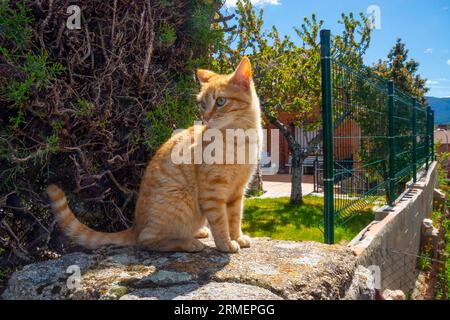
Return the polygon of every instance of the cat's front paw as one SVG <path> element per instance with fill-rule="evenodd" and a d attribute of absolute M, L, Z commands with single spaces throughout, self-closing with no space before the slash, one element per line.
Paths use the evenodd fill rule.
<path fill-rule="evenodd" d="M 249 236 L 243 235 L 237 239 L 238 245 L 239 243 L 240 248 L 247 248 L 251 247 L 252 243 L 252 242 Z"/>
<path fill-rule="evenodd" d="M 209 228 L 205 227 L 204 227 L 198 231 L 196 237 L 202 239 L 208 238 L 210 233 L 210 232 Z"/>
<path fill-rule="evenodd" d="M 240 248 L 240 247 L 237 241 L 232 240 L 227 243 L 221 244 L 222 245 L 217 245 L 217 248 L 221 251 L 227 253 L 235 253 L 239 252 Z"/>

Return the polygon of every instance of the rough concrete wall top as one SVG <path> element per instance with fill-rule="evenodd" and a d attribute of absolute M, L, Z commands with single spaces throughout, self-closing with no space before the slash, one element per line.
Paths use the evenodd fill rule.
<path fill-rule="evenodd" d="M 160 253 L 140 251 L 136 249 L 107 247 L 90 253 L 71 253 L 58 259 L 32 264 L 13 274 L 2 297 L 6 299 L 339 299 L 344 297 L 346 290 L 350 287 L 356 267 L 356 258 L 350 250 L 344 247 L 305 242 L 274 241 L 266 239 L 255 239 L 252 248 L 243 250 L 239 253 L 230 255 L 218 252 L 210 240 L 205 241 L 208 246 L 204 251 L 195 254 L 181 253 Z M 75 278 L 66 272 L 70 265 L 78 265 L 81 272 L 81 280 L 77 289 L 68 290 L 67 281 Z"/>

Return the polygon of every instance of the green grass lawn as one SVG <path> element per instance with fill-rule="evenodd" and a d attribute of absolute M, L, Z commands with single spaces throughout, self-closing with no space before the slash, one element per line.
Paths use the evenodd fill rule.
<path fill-rule="evenodd" d="M 245 208 L 243 222 L 243 229 L 244 233 L 257 237 L 267 237 L 280 240 L 309 241 L 324 242 L 324 237 L 323 233 L 319 227 L 323 220 L 323 198 L 318 197 L 306 196 L 302 205 L 293 205 L 289 203 L 289 198 L 263 199 L 252 198 L 245 201 Z M 344 225 L 335 227 L 335 242 L 338 243 L 348 242 L 373 220 L 374 215 L 369 208 L 360 214 L 358 214 Z"/>

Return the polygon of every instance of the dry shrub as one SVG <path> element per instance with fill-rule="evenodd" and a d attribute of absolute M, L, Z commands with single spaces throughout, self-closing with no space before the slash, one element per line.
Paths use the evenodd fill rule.
<path fill-rule="evenodd" d="M 203 63 L 213 42 L 220 38 L 218 32 L 210 29 L 212 17 L 222 4 L 216 0 L 174 0 L 120 1 L 90 0 L 74 2 L 81 8 L 81 30 L 71 30 L 66 27 L 67 9 L 71 1 L 35 1 L 14 1 L 4 4 L 0 16 L 0 43 L 1 47 L 0 58 L 0 250 L 3 264 L 22 263 L 45 256 L 49 252 L 64 252 L 68 244 L 54 232 L 54 221 L 49 213 L 45 188 L 50 183 L 57 183 L 67 192 L 71 206 L 83 222 L 96 229 L 106 231 L 116 231 L 130 226 L 137 191 L 145 166 L 152 154 L 174 129 L 189 126 L 198 114 L 192 95 L 195 91 L 194 68 Z"/>

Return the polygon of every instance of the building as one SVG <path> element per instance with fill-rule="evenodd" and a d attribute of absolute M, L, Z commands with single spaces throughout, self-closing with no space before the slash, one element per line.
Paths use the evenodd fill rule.
<path fill-rule="evenodd" d="M 335 160 L 349 160 L 356 162 L 359 149 L 361 130 L 354 120 L 345 117 L 335 128 L 334 135 L 336 139 L 334 143 L 334 154 Z M 309 142 L 313 140 L 319 133 L 322 128 L 318 128 L 311 130 L 305 130 L 295 125 L 296 115 L 287 113 L 282 113 L 277 117 L 282 123 L 286 125 L 288 129 L 294 136 L 297 143 L 301 146 L 306 148 Z M 278 173 L 282 174 L 286 174 L 290 173 L 290 152 L 286 138 L 280 132 L 279 137 L 279 169 Z M 313 162 L 315 160 L 321 164 L 323 158 L 322 147 L 322 143 L 320 143 L 304 162 L 304 168 L 303 173 L 307 175 L 313 175 L 315 170 Z M 270 155 L 270 144 L 271 130 L 277 128 L 267 120 L 267 140 L 268 152 Z M 319 111 L 311 117 L 316 117 L 321 116 Z"/>
<path fill-rule="evenodd" d="M 438 146 L 437 151 L 438 155 L 440 155 L 444 153 L 449 153 L 450 151 L 450 125 L 438 125 L 438 127 L 434 132 L 434 143 Z M 445 167 L 448 174 L 447 177 L 450 178 L 450 159 L 449 159 L 446 164 L 442 165 Z"/>

